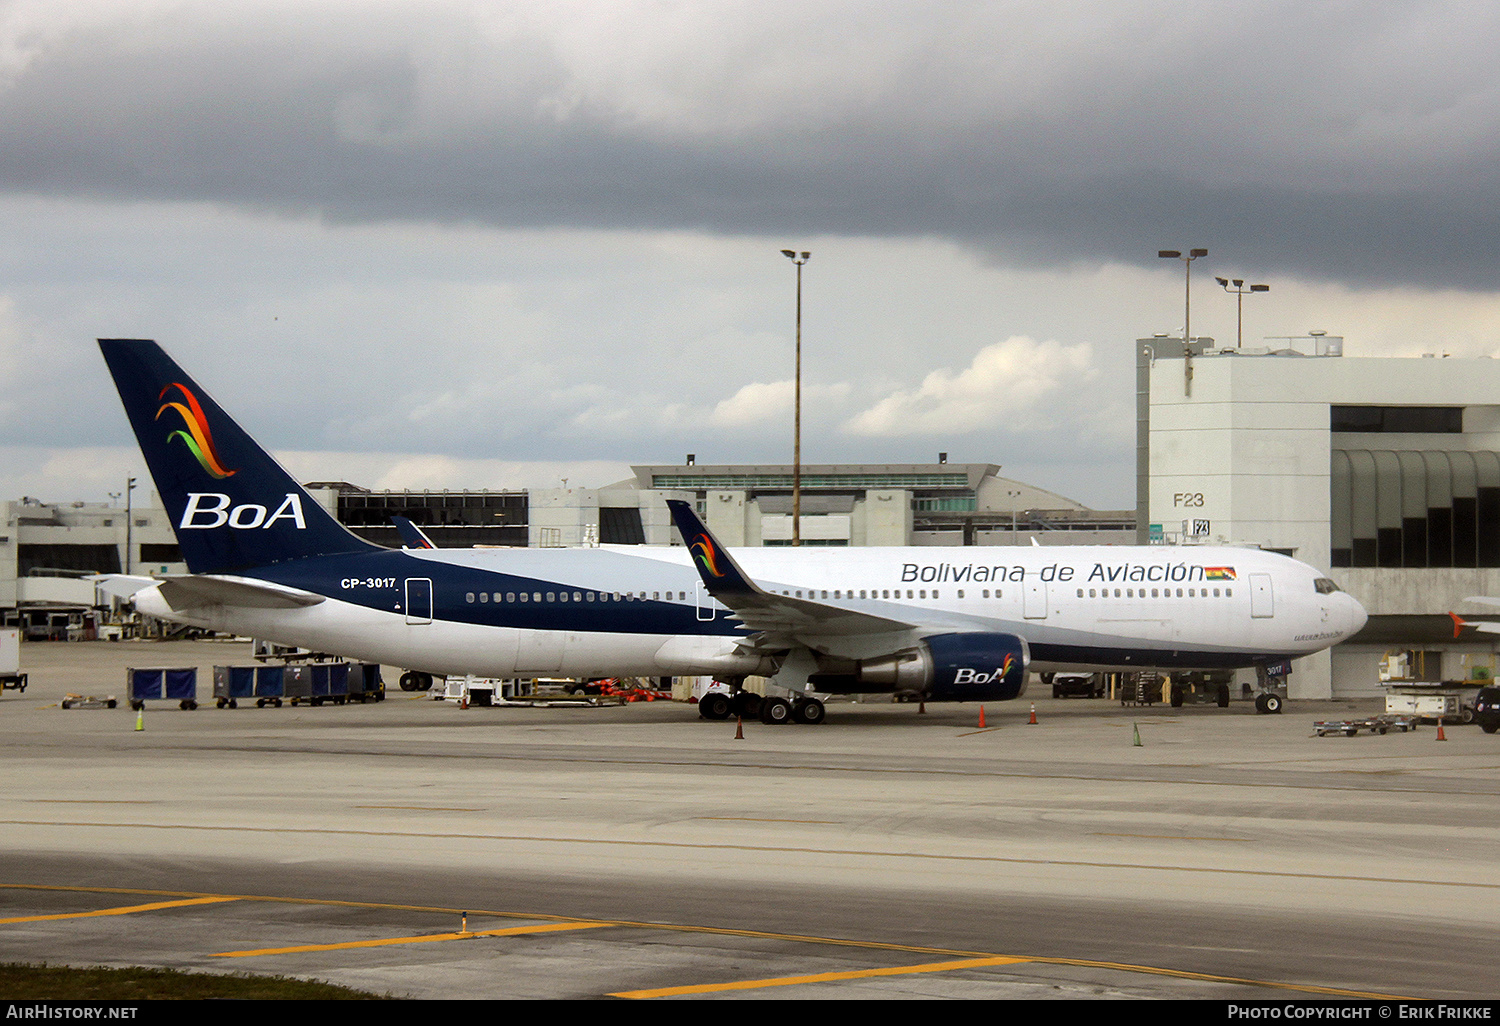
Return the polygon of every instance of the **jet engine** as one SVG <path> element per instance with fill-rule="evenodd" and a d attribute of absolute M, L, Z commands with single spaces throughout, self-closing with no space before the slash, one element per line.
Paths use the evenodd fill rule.
<path fill-rule="evenodd" d="M 1015 699 L 1024 691 L 1030 652 L 1025 641 L 1017 635 L 994 633 L 953 633 L 926 637 L 918 647 L 884 658 L 859 661 L 856 675 L 859 690 L 914 691 L 933 701 L 989 701 Z"/>

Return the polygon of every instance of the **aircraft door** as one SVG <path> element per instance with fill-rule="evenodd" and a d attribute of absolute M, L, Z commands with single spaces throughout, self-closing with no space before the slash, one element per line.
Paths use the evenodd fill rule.
<path fill-rule="evenodd" d="M 1263 573 L 1251 573 L 1250 577 L 1251 599 L 1251 614 L 1253 618 L 1269 618 L 1274 616 L 1273 594 L 1271 576 Z"/>
<path fill-rule="evenodd" d="M 1026 619 L 1046 619 L 1048 614 L 1047 606 L 1048 600 L 1047 585 L 1045 581 L 1028 579 L 1024 581 L 1023 600 L 1023 614 Z"/>
<path fill-rule="evenodd" d="M 433 617 L 433 592 L 431 579 L 423 578 L 409 578 L 405 580 L 406 612 L 406 624 L 431 624 Z"/>
<path fill-rule="evenodd" d="M 695 592 L 697 621 L 713 621 L 716 617 L 716 611 L 713 598 L 708 594 L 701 580 L 696 583 Z"/>

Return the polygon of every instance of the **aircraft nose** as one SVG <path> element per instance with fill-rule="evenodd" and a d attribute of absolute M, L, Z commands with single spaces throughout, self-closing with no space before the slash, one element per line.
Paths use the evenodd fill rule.
<path fill-rule="evenodd" d="M 1360 631 L 1368 621 L 1368 615 L 1362 604 L 1347 593 L 1344 593 L 1340 596 L 1346 600 L 1345 621 L 1346 636 L 1352 636 Z"/>

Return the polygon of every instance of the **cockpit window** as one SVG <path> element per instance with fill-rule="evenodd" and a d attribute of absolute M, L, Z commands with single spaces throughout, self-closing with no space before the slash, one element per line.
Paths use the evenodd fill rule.
<path fill-rule="evenodd" d="M 1332 580 L 1327 578 L 1319 578 L 1315 580 L 1316 591 L 1320 594 L 1329 594 L 1338 592 L 1342 589 Z"/>

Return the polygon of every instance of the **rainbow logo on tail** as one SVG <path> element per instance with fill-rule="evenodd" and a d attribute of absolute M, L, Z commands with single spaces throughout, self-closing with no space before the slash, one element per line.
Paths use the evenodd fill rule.
<path fill-rule="evenodd" d="M 185 429 L 178 429 L 169 433 L 166 440 L 181 439 L 207 473 L 216 479 L 223 479 L 235 474 L 236 470 L 225 468 L 216 450 L 206 417 L 196 396 L 184 384 L 173 382 L 162 389 L 157 399 L 164 400 L 174 388 L 180 392 L 185 402 L 163 401 L 156 414 L 158 420 L 167 410 L 176 410 L 182 417 Z"/>
<path fill-rule="evenodd" d="M 716 549 L 711 538 L 705 534 L 698 534 L 688 548 L 703 570 L 713 577 L 718 578 L 724 577 L 724 571 L 718 567 Z"/>

